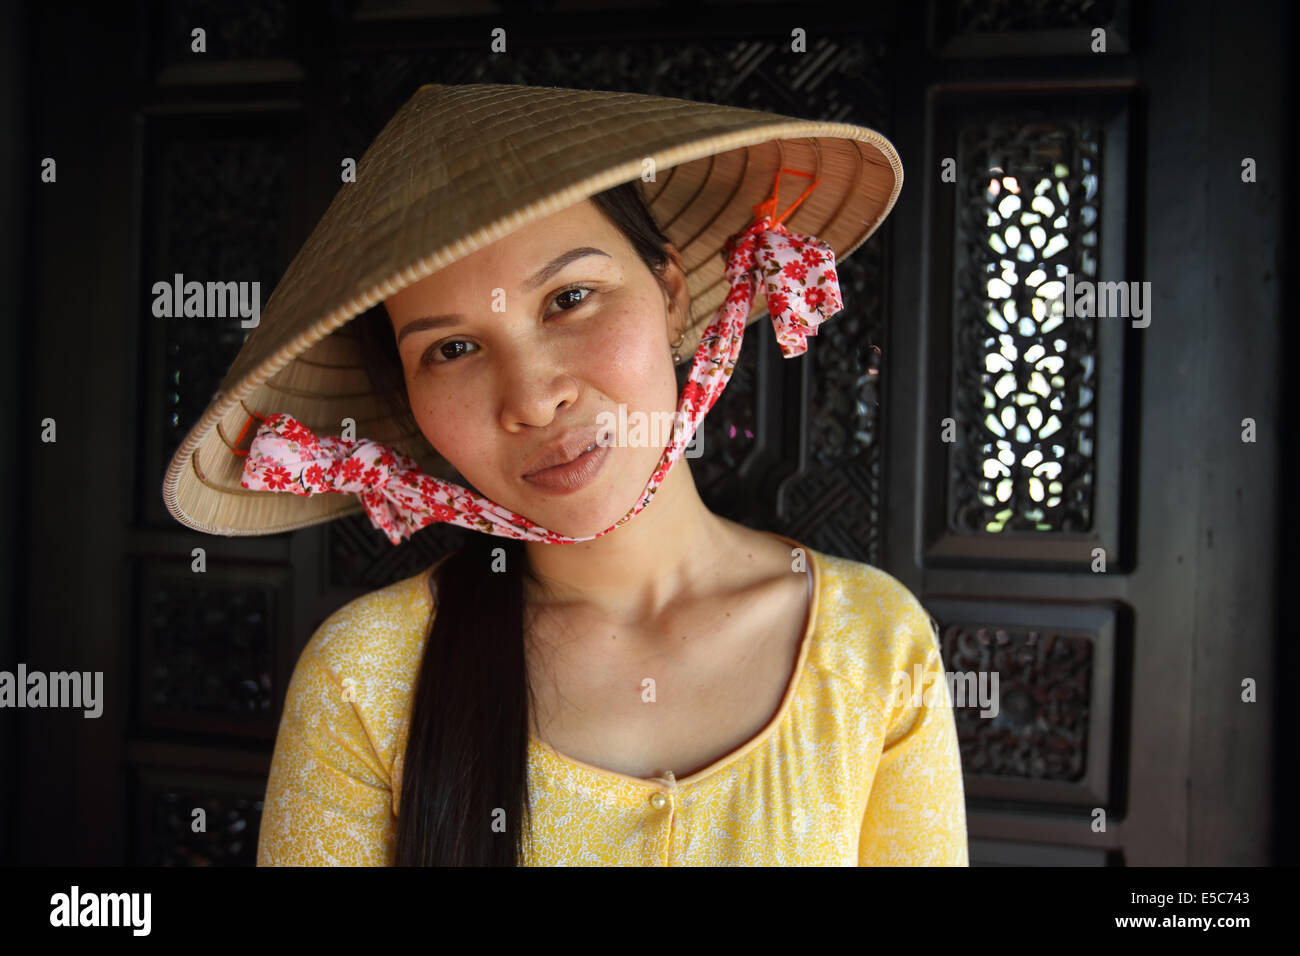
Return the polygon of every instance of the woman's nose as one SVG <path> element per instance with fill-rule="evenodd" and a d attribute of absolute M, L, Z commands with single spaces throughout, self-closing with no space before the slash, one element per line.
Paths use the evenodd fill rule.
<path fill-rule="evenodd" d="M 580 387 L 570 368 L 571 363 L 558 347 L 531 338 L 507 349 L 507 357 L 500 372 L 502 424 L 509 431 L 523 424 L 543 428 L 551 423 L 558 409 L 575 405 L 579 399 Z"/>

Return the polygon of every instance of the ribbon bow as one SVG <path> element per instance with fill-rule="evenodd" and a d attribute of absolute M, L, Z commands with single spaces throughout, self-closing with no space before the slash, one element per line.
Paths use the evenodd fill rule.
<path fill-rule="evenodd" d="M 286 492 L 306 496 L 329 492 L 357 494 L 373 524 L 395 544 L 430 524 L 443 522 L 504 537 L 551 543 L 572 543 L 601 537 L 632 519 L 646 507 L 734 373 L 752 301 L 761 284 L 780 350 L 787 359 L 804 353 L 819 324 L 842 309 L 833 249 L 816 237 L 789 232 L 782 222 L 821 180 L 814 181 L 783 215 L 773 218 L 777 202 L 775 184 L 771 198 L 754 207 L 755 221 L 724 244 L 729 295 L 703 334 L 679 400 L 673 436 L 637 502 L 617 523 L 596 534 L 578 539 L 549 531 L 515 512 L 458 485 L 424 474 L 413 460 L 375 441 L 320 436 L 285 413 L 264 418 L 247 453 L 240 486 L 252 490 Z"/>

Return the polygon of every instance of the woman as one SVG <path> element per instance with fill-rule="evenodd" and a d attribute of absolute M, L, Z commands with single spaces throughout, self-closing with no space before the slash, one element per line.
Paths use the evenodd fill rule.
<path fill-rule="evenodd" d="M 475 528 L 462 550 L 421 574 L 351 602 L 320 626 L 295 667 L 278 736 L 259 842 L 259 864 L 966 864 L 963 786 L 951 711 L 929 616 L 901 584 L 884 572 L 722 519 L 704 507 L 680 452 L 730 376 L 759 276 L 786 355 L 839 306 L 833 252 L 853 242 L 787 233 L 774 211 L 781 171 L 815 179 L 795 205 L 834 180 L 837 207 L 874 193 L 859 169 L 818 175 L 789 168 L 782 149 L 771 193 L 752 196 L 753 221 L 721 242 L 731 287 L 692 296 L 692 273 L 631 181 L 594 192 L 591 175 L 609 162 L 594 156 L 568 174 L 587 198 L 555 204 L 426 272 L 379 284 L 383 299 L 346 327 L 390 423 L 422 438 L 471 490 L 441 483 L 383 444 L 321 438 L 292 418 L 248 412 L 264 421 L 241 472 L 245 494 L 353 491 L 390 538 L 440 519 Z M 698 110 L 694 138 L 710 159 L 745 152 L 722 149 L 724 121 L 770 115 L 629 95 L 480 87 L 499 112 L 503 95 L 586 97 L 613 116 L 633 106 Z M 507 139 L 479 144 L 477 156 L 519 166 L 498 174 L 500 197 L 525 208 L 519 184 L 560 164 Z M 459 88 L 429 86 L 396 117 L 357 168 L 382 184 L 381 142 L 410 142 L 433 100 Z M 873 213 L 846 227 L 858 243 L 878 225 L 897 195 L 901 169 L 875 159 L 891 178 Z M 373 223 L 412 212 L 381 192 L 337 219 Z M 721 162 L 689 192 L 701 206 L 728 189 Z M 695 336 L 701 342 L 680 398 L 674 368 Z M 543 127 L 536 99 L 518 130 Z M 265 516 L 234 533 L 284 525 Z M 449 186 L 451 161 L 426 181 Z M 280 286 L 294 289 L 297 260 Z M 670 436 L 653 426 L 673 420 Z"/>

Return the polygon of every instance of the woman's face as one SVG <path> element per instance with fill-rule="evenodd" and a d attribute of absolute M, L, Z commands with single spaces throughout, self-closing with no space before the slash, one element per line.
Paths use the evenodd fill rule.
<path fill-rule="evenodd" d="M 669 313 L 669 297 L 617 227 L 589 199 L 521 229 L 411 285 L 384 301 L 396 335 L 413 416 L 430 443 L 479 493 L 550 530 L 578 538 L 608 529 L 634 505 L 662 456 L 663 441 L 631 447 L 610 442 L 597 473 L 582 487 L 562 493 L 525 478 L 547 446 L 598 426 L 625 406 L 625 414 L 672 414 L 679 395 L 670 348 L 690 304 L 684 277 L 676 257 L 664 275 L 676 310 Z"/>

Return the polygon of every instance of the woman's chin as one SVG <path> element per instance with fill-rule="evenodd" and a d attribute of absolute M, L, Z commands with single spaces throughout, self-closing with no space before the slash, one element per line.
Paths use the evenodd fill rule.
<path fill-rule="evenodd" d="M 604 509 L 594 511 L 588 507 L 578 514 L 562 509 L 550 509 L 546 512 L 535 508 L 527 512 L 521 512 L 537 525 L 544 527 L 551 532 L 573 538 L 591 538 L 611 527 L 626 513 L 626 509 L 613 513 L 606 521 Z"/>
<path fill-rule="evenodd" d="M 514 510 L 536 524 L 558 534 L 573 538 L 591 538 L 612 527 L 635 505 L 640 489 L 625 500 L 608 492 L 586 495 L 582 490 L 565 496 L 553 496 L 538 491 Z"/>
<path fill-rule="evenodd" d="M 601 474 L 588 486 L 565 492 L 530 486 L 526 481 L 523 494 L 513 493 L 507 499 L 493 499 L 536 525 L 556 534 L 579 539 L 591 538 L 613 527 L 636 503 L 644 487 L 644 481 L 633 490 L 618 474 Z"/>

